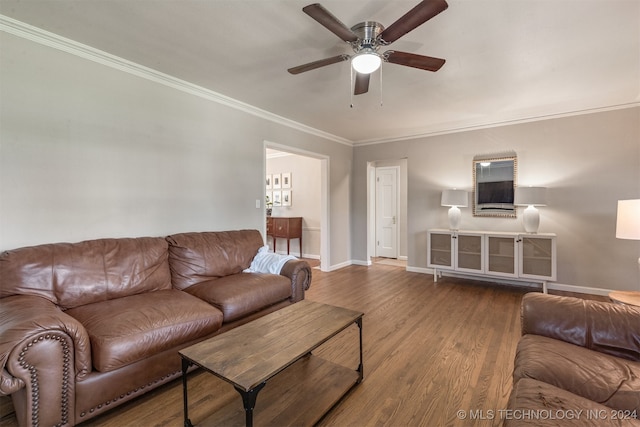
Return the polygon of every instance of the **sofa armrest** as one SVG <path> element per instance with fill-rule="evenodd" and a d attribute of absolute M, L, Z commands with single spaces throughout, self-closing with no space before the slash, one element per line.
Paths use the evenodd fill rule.
<path fill-rule="evenodd" d="M 291 302 L 297 302 L 304 299 L 304 291 L 309 289 L 311 282 L 312 274 L 310 265 L 306 261 L 297 259 L 295 260 L 286 261 L 279 274 L 288 277 L 291 281 L 292 291 Z"/>
<path fill-rule="evenodd" d="M 0 300 L 2 307 L 0 314 L 0 395 L 12 394 L 14 406 L 19 425 L 62 425 L 73 423 L 76 379 L 87 375 L 91 368 L 91 353 L 89 336 L 83 326 L 75 319 L 66 314 L 50 301 L 41 297 L 30 295 L 14 295 Z"/>
<path fill-rule="evenodd" d="M 619 304 L 537 293 L 528 293 L 523 298 L 521 308 L 521 317 L 522 335 L 529 334 L 540 335 L 560 340 L 603 353 L 635 361 L 640 361 L 640 308 Z"/>
<path fill-rule="evenodd" d="M 91 370 L 91 344 L 87 332 L 82 324 L 72 317 L 66 314 L 50 301 L 41 297 L 30 295 L 15 295 L 0 300 L 2 307 L 2 313 L 0 317 L 0 368 L 5 368 L 13 375 L 12 369 L 19 365 L 18 358 L 25 358 L 23 347 L 30 349 L 38 345 L 33 339 L 42 335 L 51 337 L 55 340 L 71 338 L 73 346 L 73 358 L 75 362 L 75 378 L 84 378 Z"/>

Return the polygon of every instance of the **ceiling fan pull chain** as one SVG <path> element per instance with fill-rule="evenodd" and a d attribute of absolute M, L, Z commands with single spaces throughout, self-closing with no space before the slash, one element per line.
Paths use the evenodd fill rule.
<path fill-rule="evenodd" d="M 380 105 L 382 108 L 383 104 L 383 90 L 382 79 L 383 65 L 382 67 L 381 65 L 379 74 L 380 86 Z"/>
<path fill-rule="evenodd" d="M 350 82 L 350 86 L 349 90 L 351 99 L 350 105 L 350 109 L 354 107 L 353 103 L 354 95 L 353 87 L 354 89 L 354 70 L 352 66 L 350 66 L 350 77 L 351 75 Z"/>

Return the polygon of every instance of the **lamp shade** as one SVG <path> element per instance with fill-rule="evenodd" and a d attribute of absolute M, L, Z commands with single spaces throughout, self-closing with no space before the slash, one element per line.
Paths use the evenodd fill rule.
<path fill-rule="evenodd" d="M 468 198 L 466 190 L 451 189 L 442 191 L 441 206 L 449 206 L 468 207 Z"/>
<path fill-rule="evenodd" d="M 622 239 L 640 240 L 640 199 L 634 199 L 630 200 L 618 200 L 617 211 L 616 237 Z"/>
<path fill-rule="evenodd" d="M 514 193 L 514 205 L 527 206 L 546 206 L 547 202 L 547 192 L 545 187 L 516 187 Z"/>

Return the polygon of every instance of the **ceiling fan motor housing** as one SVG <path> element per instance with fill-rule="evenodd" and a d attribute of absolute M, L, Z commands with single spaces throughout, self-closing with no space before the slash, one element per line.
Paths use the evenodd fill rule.
<path fill-rule="evenodd" d="M 357 36 L 357 40 L 350 43 L 356 53 L 360 52 L 364 49 L 370 49 L 374 51 L 378 50 L 380 45 L 378 38 L 379 34 L 384 30 L 384 26 L 378 22 L 372 21 L 367 21 L 354 25 L 350 30 Z"/>

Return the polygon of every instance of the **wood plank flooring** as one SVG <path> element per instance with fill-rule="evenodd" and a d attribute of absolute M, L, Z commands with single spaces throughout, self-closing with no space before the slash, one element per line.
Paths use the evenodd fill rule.
<path fill-rule="evenodd" d="M 430 275 L 409 272 L 395 266 L 376 264 L 370 267 L 352 266 L 328 273 L 314 269 L 311 289 L 305 294 L 308 299 L 364 312 L 363 325 L 364 357 L 364 381 L 355 388 L 317 424 L 323 426 L 500 426 L 501 419 L 463 419 L 458 412 L 481 411 L 485 414 L 505 408 L 511 388 L 514 351 L 520 335 L 519 307 L 522 295 L 535 289 L 444 277 L 435 284 Z M 106 427 L 139 426 L 183 426 L 181 381 L 177 380 L 82 425 Z M 207 425 L 205 421 L 212 411 L 234 401 L 241 407 L 240 396 L 229 384 L 205 372 L 195 371 L 189 379 L 190 417 L 195 424 Z M 313 354 L 356 369 L 358 362 L 358 327 L 352 326 L 319 348 Z M 2 426 L 16 426 L 15 418 L 6 415 L 1 421 Z"/>
<path fill-rule="evenodd" d="M 496 409 L 505 407 L 511 387 L 512 364 L 516 342 L 519 337 L 519 303 L 525 290 L 518 288 L 493 287 L 477 283 L 444 279 L 435 284 L 430 276 L 378 265 L 374 268 L 352 267 L 350 272 L 334 275 L 329 282 L 310 293 L 309 298 L 339 305 L 350 300 L 350 308 L 364 311 L 365 379 L 346 401 L 326 416 L 321 425 L 354 426 L 363 425 L 419 426 L 473 425 L 467 420 L 458 419 L 456 415 L 459 409 Z"/>

